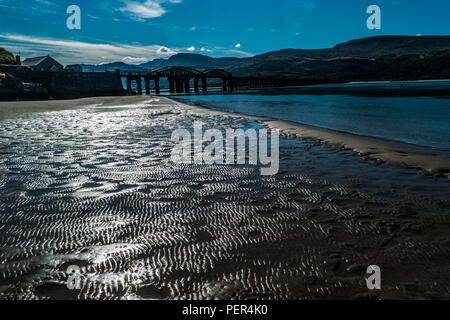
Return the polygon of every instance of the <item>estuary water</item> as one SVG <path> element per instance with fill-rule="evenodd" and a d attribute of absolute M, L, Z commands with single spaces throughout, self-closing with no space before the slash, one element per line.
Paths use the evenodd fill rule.
<path fill-rule="evenodd" d="M 403 142 L 432 148 L 450 155 L 450 82 L 417 82 L 413 83 L 400 83 L 351 84 L 331 86 L 315 86 L 325 91 L 329 89 L 349 89 L 358 91 L 358 95 L 350 94 L 299 94 L 294 90 L 273 91 L 269 93 L 241 94 L 228 95 L 214 94 L 199 96 L 182 96 L 177 98 L 187 103 L 223 111 L 243 113 L 249 115 L 270 117 L 279 120 L 286 120 L 308 125 L 356 134 Z M 428 96 L 398 97 L 386 96 L 380 97 L 364 96 L 365 90 L 381 90 L 387 92 L 406 87 L 414 89 L 448 89 L 448 96 L 443 95 L 438 97 Z"/>

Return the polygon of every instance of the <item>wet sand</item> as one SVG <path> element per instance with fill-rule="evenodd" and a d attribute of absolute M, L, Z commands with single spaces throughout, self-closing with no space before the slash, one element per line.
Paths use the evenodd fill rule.
<path fill-rule="evenodd" d="M 385 162 L 394 165 L 407 168 L 411 168 L 419 170 L 426 174 L 444 176 L 450 179 L 450 159 L 430 149 L 409 144 L 390 141 L 377 138 L 367 137 L 341 132 L 292 123 L 284 121 L 266 121 L 267 126 L 273 129 L 277 129 L 286 134 L 299 137 L 305 137 L 317 139 L 338 147 L 352 150 L 363 156 L 373 160 Z"/>
<path fill-rule="evenodd" d="M 353 152 L 353 141 L 347 142 L 349 150 L 334 147 L 309 137 L 316 133 L 283 126 L 287 133 L 280 141 L 280 172 L 276 176 L 262 177 L 258 166 L 240 165 L 177 165 L 170 161 L 172 130 L 179 128 L 191 128 L 195 120 L 202 120 L 207 128 L 255 128 L 275 124 L 262 119 L 209 111 L 180 104 L 165 98 L 127 97 L 120 101 L 114 98 L 75 101 L 64 111 L 64 102 L 49 109 L 42 103 L 40 112 L 10 111 L 0 125 L 0 299 L 413 299 L 450 298 L 450 201 L 449 180 L 419 176 L 416 170 L 371 161 Z M 365 281 L 365 268 L 374 264 L 382 268 L 382 291 L 368 291 Z M 72 265 L 80 266 L 84 279 L 80 290 L 68 290 L 66 268 Z"/>
<path fill-rule="evenodd" d="M 12 118 L 28 113 L 44 112 L 68 110 L 72 110 L 89 107 L 95 105 L 101 105 L 106 107 L 110 106 L 111 107 L 125 105 L 141 104 L 144 101 L 148 101 L 150 97 L 140 96 L 124 96 L 122 97 L 96 97 L 79 99 L 65 100 L 51 100 L 29 101 L 0 101 L 0 120 Z"/>
<path fill-rule="evenodd" d="M 266 117 L 250 116 L 237 113 L 230 113 L 212 110 L 177 102 L 182 107 L 196 112 L 202 114 L 208 114 L 232 116 L 237 118 L 242 117 L 262 122 L 265 127 L 278 130 L 286 136 L 300 138 L 309 138 L 329 144 L 339 150 L 345 149 L 354 151 L 364 158 L 373 160 L 379 163 L 384 162 L 396 166 L 415 169 L 426 175 L 440 176 L 450 178 L 450 159 L 443 154 L 433 150 L 434 149 L 411 144 L 379 138 L 364 136 L 322 128 L 286 121 L 280 121 L 271 119 Z"/>

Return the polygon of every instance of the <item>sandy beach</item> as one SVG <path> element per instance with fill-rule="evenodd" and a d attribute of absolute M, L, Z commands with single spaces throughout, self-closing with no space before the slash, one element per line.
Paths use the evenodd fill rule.
<path fill-rule="evenodd" d="M 162 97 L 138 97 L 93 98 L 64 101 L 14 102 L 0 103 L 0 299 L 365 299 L 449 299 L 450 295 L 448 268 L 450 264 L 450 214 L 449 161 L 422 149 L 289 123 L 208 110 L 190 106 Z M 173 129 L 190 128 L 199 119 L 209 128 L 276 128 L 281 130 L 280 151 L 280 171 L 276 176 L 261 177 L 258 165 L 201 165 L 175 164 L 170 160 Z M 380 291 L 368 291 L 365 283 L 366 269 L 369 265 L 380 265 L 383 271 L 383 285 Z M 81 268 L 83 279 L 80 291 L 67 288 L 67 267 L 76 265 Z"/>
<path fill-rule="evenodd" d="M 271 128 L 280 130 L 286 134 L 301 138 L 307 137 L 320 140 L 336 147 L 352 150 L 360 155 L 372 160 L 383 162 L 400 167 L 417 169 L 426 174 L 443 176 L 450 179 L 450 159 L 428 149 L 414 145 L 389 141 L 377 138 L 360 136 L 348 133 L 340 132 L 282 121 L 267 121 L 266 125 Z"/>
<path fill-rule="evenodd" d="M 39 112 L 46 112 L 79 109 L 97 105 L 105 107 L 110 107 L 128 105 L 138 104 L 149 100 L 148 97 L 140 96 L 120 96 L 118 97 L 96 97 L 68 100 L 51 100 L 29 101 L 0 101 L 0 120 L 3 120 L 20 116 L 20 115 Z"/>

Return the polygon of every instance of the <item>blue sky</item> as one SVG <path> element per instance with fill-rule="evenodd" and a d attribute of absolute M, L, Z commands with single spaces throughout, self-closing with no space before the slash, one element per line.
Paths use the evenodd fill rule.
<path fill-rule="evenodd" d="M 244 57 L 284 48 L 325 48 L 352 39 L 380 35 L 450 35 L 450 1 L 446 0 L 339 0 L 195 0 L 9 0 L 0 0 L 0 45 L 25 57 L 50 54 L 65 64 L 86 62 L 97 64 L 118 61 L 136 64 L 157 58 L 164 58 L 179 52 L 201 53 L 216 57 L 231 56 Z M 366 27 L 367 7 L 375 4 L 381 8 L 382 20 L 382 30 L 370 30 Z M 78 5 L 81 9 L 81 30 L 69 30 L 66 26 L 66 21 L 69 16 L 66 12 L 68 5 Z"/>

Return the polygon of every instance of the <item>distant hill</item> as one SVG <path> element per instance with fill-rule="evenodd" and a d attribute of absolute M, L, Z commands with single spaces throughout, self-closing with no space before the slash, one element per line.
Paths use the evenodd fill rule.
<path fill-rule="evenodd" d="M 290 77 L 314 79 L 332 79 L 342 81 L 396 80 L 450 79 L 450 50 L 442 50 L 423 55 L 416 54 L 398 55 L 400 56 L 390 55 L 383 56 L 376 58 L 368 58 L 346 57 L 319 59 L 307 59 L 303 57 L 295 56 L 280 56 L 267 58 L 249 65 L 234 68 L 230 70 L 234 75 L 241 76 L 245 76 L 250 75 L 264 77 Z"/>
<path fill-rule="evenodd" d="M 442 50 L 450 49 L 450 36 L 380 36 L 376 37 L 353 40 L 337 45 L 329 51 L 330 56 L 339 57 L 349 56 L 354 57 L 378 57 L 386 55 L 424 54 Z"/>
<path fill-rule="evenodd" d="M 225 69 L 237 66 L 243 63 L 244 59 L 236 58 L 213 58 L 208 56 L 197 54 L 181 53 L 173 56 L 167 59 L 157 59 L 138 65 L 131 65 L 120 62 L 98 65 L 82 65 L 84 71 L 90 71 L 95 70 L 96 72 L 113 71 L 117 69 L 125 71 L 145 71 L 158 69 L 173 66 L 191 67 L 200 69 L 219 68 Z"/>
<path fill-rule="evenodd" d="M 0 64 L 12 65 L 16 65 L 16 60 L 13 54 L 3 48 L 0 48 Z"/>
<path fill-rule="evenodd" d="M 96 66 L 84 65 L 85 71 L 115 71 L 116 69 L 132 71 L 140 71 L 153 70 L 173 66 L 184 66 L 198 69 L 221 68 L 226 69 L 235 75 L 244 76 L 261 76 L 323 78 L 341 80 L 367 80 L 422 79 L 450 77 L 448 60 L 450 47 L 450 36 L 379 36 L 375 37 L 353 40 L 339 44 L 332 48 L 318 49 L 285 49 L 269 52 L 249 58 L 213 58 L 205 55 L 185 53 L 177 54 L 167 59 L 156 59 L 140 65 L 130 65 L 120 62 Z"/>
<path fill-rule="evenodd" d="M 450 49 L 450 36 L 379 36 L 373 37 L 358 39 L 339 44 L 332 48 L 324 49 L 285 49 L 266 53 L 254 57 L 258 59 L 265 58 L 272 56 L 284 56 L 289 55 L 293 56 L 312 57 L 330 58 L 337 57 L 357 57 L 374 58 L 386 55 L 422 54 L 442 50 Z"/>
<path fill-rule="evenodd" d="M 450 36 L 382 36 L 355 40 L 340 44 L 330 49 L 312 50 L 298 50 L 292 49 L 273 52 L 258 56 L 250 63 L 243 64 L 229 69 L 234 75 L 244 76 L 281 77 L 299 77 L 313 79 L 331 79 L 345 81 L 392 80 L 439 79 L 450 78 Z"/>
<path fill-rule="evenodd" d="M 114 72 L 118 69 L 124 71 L 145 71 L 145 69 L 140 67 L 140 66 L 131 65 L 121 62 L 115 62 L 113 63 L 103 64 L 99 65 L 81 64 L 81 68 L 82 67 L 84 72 L 89 72 L 93 71 L 98 72 L 106 72 L 104 71 Z"/>
<path fill-rule="evenodd" d="M 170 66 L 184 66 L 203 69 L 214 68 L 227 68 L 238 65 L 242 63 L 242 59 L 238 58 L 212 58 L 208 56 L 198 54 L 194 54 L 180 53 L 169 58 L 164 65 L 165 67 Z"/>
<path fill-rule="evenodd" d="M 256 57 L 252 58 L 257 60 L 262 59 L 273 56 L 288 56 L 286 55 L 295 56 L 320 56 L 325 55 L 332 49 L 283 49 L 281 50 L 268 52 L 260 55 L 254 56 Z"/>

